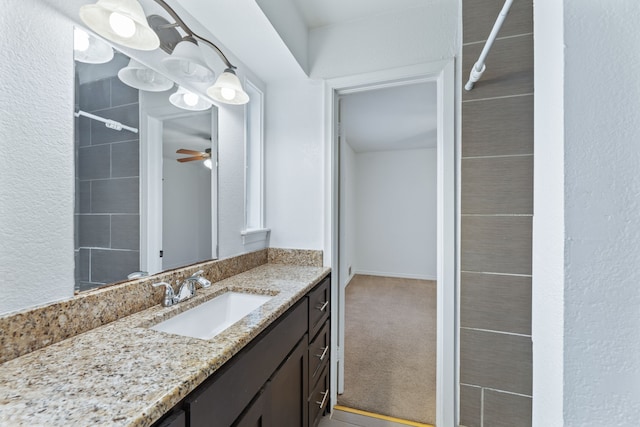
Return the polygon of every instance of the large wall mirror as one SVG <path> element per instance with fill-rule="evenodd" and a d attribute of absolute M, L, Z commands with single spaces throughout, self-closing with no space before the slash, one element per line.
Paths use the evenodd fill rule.
<path fill-rule="evenodd" d="M 76 28 L 75 69 L 75 272 L 75 290 L 82 291 L 125 280 L 138 275 L 151 274 L 217 257 L 217 109 L 204 99 L 180 87 L 156 72 L 141 65 L 96 37 Z"/>

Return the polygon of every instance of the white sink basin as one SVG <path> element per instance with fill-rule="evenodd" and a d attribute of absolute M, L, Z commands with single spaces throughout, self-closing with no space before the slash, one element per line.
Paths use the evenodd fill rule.
<path fill-rule="evenodd" d="M 234 292 L 230 291 L 175 316 L 152 327 L 153 330 L 202 339 L 210 339 L 226 329 L 271 299 L 271 296 Z"/>

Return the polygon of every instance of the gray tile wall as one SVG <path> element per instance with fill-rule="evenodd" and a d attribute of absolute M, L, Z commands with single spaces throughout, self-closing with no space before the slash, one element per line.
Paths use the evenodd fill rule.
<path fill-rule="evenodd" d="M 503 27 L 487 59 L 486 72 L 471 92 L 463 91 L 462 120 L 461 201 L 460 377 L 460 424 L 469 427 L 531 426 L 532 362 L 531 325 L 531 249 L 533 202 L 533 0 L 515 0 Z M 462 84 L 466 83 L 470 69 L 476 60 L 503 4 L 504 0 L 463 0 L 463 67 Z"/>
<path fill-rule="evenodd" d="M 139 269 L 139 135 L 125 130 L 119 131 L 110 129 L 100 122 L 81 117 L 76 122 L 76 290 L 83 290 L 126 279 L 127 274 Z M 106 118 L 112 119 L 135 128 L 139 127 L 138 91 L 124 84 L 116 76 L 76 86 L 76 108 Z"/>

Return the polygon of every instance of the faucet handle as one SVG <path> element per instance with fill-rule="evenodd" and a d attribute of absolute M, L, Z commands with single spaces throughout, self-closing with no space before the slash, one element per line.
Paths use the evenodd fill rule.
<path fill-rule="evenodd" d="M 168 307 L 172 305 L 173 305 L 175 297 L 174 291 L 172 287 L 169 283 L 163 282 L 158 282 L 151 285 L 154 287 L 164 286 L 165 288 L 164 298 L 162 303 L 164 307 Z"/>
<path fill-rule="evenodd" d="M 199 270 L 193 274 L 187 279 L 185 280 L 189 281 L 193 281 L 198 283 L 201 287 L 206 288 L 210 287 L 211 286 L 211 282 L 205 278 L 200 275 L 203 274 L 203 270 Z"/>

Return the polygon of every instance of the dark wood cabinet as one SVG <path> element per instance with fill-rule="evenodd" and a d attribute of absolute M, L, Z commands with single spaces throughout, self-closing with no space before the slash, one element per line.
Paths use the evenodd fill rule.
<path fill-rule="evenodd" d="M 307 337 L 305 336 L 296 347 L 266 386 L 267 402 L 269 413 L 267 426 L 307 426 L 308 421 L 306 396 L 308 392 L 308 364 Z"/>
<path fill-rule="evenodd" d="M 328 276 L 312 290 L 190 394 L 161 420 L 155 423 L 155 427 L 301 427 L 316 426 L 320 418 L 329 408 L 328 395 L 330 340 L 330 276 Z M 167 423 L 174 419 L 177 424 Z"/>

